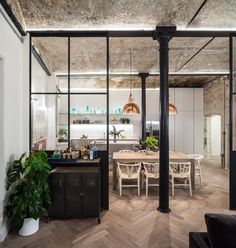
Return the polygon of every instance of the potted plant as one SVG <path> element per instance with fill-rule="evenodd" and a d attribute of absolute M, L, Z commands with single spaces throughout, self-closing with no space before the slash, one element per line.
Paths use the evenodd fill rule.
<path fill-rule="evenodd" d="M 59 139 L 58 137 L 58 142 L 66 142 L 67 140 L 67 138 L 68 132 L 66 128 L 59 128 L 58 133 Z"/>
<path fill-rule="evenodd" d="M 22 154 L 19 160 L 15 160 L 11 162 L 7 172 L 7 184 L 6 186 L 7 190 L 11 189 L 12 193 L 10 194 L 6 208 L 8 217 L 10 218 L 14 226 L 18 229 L 21 236 L 27 236 L 32 234 L 38 231 L 39 227 L 39 218 L 47 215 L 47 210 L 51 203 L 50 193 L 49 188 L 48 179 L 50 172 L 50 167 L 47 160 L 47 154 L 43 151 L 36 151 L 32 156 L 27 156 L 26 153 Z"/>
<path fill-rule="evenodd" d="M 113 124 L 113 130 L 110 131 L 109 134 L 113 135 L 113 140 L 115 144 L 116 141 L 118 136 L 118 139 L 120 135 L 122 138 L 122 134 L 121 133 L 125 131 L 123 130 L 116 130 L 115 126 Z"/>
<path fill-rule="evenodd" d="M 146 145 L 146 154 L 152 154 L 152 150 L 155 149 L 157 149 L 159 145 L 158 139 L 153 136 L 149 136 L 151 137 L 147 137 L 143 143 L 144 144 Z"/>

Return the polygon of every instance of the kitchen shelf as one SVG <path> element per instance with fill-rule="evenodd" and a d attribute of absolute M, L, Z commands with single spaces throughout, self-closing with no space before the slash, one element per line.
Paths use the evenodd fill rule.
<path fill-rule="evenodd" d="M 92 124 L 90 123 L 88 124 L 71 124 L 69 125 L 80 126 L 95 125 L 106 125 L 104 126 L 108 125 L 105 123 L 101 124 L 103 123 L 96 123 Z M 111 126 L 116 125 L 122 125 L 129 126 L 133 126 L 133 124 L 124 124 L 120 123 L 116 124 L 110 124 L 112 123 L 108 124 Z"/>
<path fill-rule="evenodd" d="M 90 113 L 84 114 L 86 113 L 79 113 L 77 114 L 70 114 L 70 116 L 80 116 L 78 115 L 85 116 L 90 115 L 90 116 L 94 115 L 97 116 L 95 115 L 100 116 L 106 116 L 106 114 Z M 108 115 L 112 116 L 110 115 L 115 116 L 139 116 L 139 114 L 123 114 L 125 113 L 121 114 L 111 114 L 111 113 Z M 61 115 L 68 115 L 68 113 L 58 113 Z"/>

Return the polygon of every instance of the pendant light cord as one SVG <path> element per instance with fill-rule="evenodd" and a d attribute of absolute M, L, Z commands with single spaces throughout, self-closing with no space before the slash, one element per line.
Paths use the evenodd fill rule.
<path fill-rule="evenodd" d="M 132 74 L 131 76 L 132 72 L 132 52 L 130 48 L 130 95 L 132 95 Z"/>

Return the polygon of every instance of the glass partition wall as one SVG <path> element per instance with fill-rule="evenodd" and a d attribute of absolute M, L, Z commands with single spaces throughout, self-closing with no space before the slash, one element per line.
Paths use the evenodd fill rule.
<path fill-rule="evenodd" d="M 31 37 L 31 76 L 30 93 L 31 99 L 30 110 L 31 116 L 30 149 L 39 150 L 64 150 L 68 148 L 77 150 L 86 138 L 89 143 L 96 141 L 102 144 L 101 150 L 107 150 L 108 124 L 108 62 L 107 45 L 108 41 L 106 37 Z"/>

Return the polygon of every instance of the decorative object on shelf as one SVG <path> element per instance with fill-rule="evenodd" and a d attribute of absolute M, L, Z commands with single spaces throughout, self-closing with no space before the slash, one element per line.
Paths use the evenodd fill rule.
<path fill-rule="evenodd" d="M 19 160 L 15 160 L 11 162 L 10 166 L 7 172 L 7 184 L 6 186 L 7 190 L 12 189 L 12 185 L 17 185 L 13 190 L 9 197 L 8 203 L 6 208 L 8 217 L 11 218 L 13 225 L 19 230 L 19 234 L 23 236 L 27 236 L 32 234 L 38 231 L 39 227 L 39 218 L 48 215 L 48 208 L 51 203 L 51 199 L 49 190 L 48 179 L 51 169 L 48 163 L 47 154 L 43 151 L 38 151 L 31 154 L 31 156 L 27 156 L 26 153 L 22 154 Z"/>
<path fill-rule="evenodd" d="M 86 117 L 82 120 L 82 124 L 89 124 L 90 122 L 89 118 L 88 120 L 87 117 Z"/>
<path fill-rule="evenodd" d="M 123 136 L 120 134 L 125 131 L 123 130 L 116 130 L 115 126 L 113 124 L 113 130 L 108 133 L 112 135 L 113 135 L 113 141 L 115 144 L 117 140 L 117 136 L 119 139 L 119 136 Z"/>
<path fill-rule="evenodd" d="M 115 117 L 113 117 L 110 121 L 111 124 L 118 124 L 118 119 Z"/>
<path fill-rule="evenodd" d="M 144 141 L 143 144 L 147 145 L 146 146 L 146 154 L 149 155 L 153 153 L 152 149 L 157 149 L 159 145 L 159 143 L 158 139 L 153 136 L 149 136 L 151 137 L 147 137 Z"/>
<path fill-rule="evenodd" d="M 128 100 L 128 103 L 125 104 L 123 108 L 123 113 L 136 114 L 140 114 L 140 110 L 138 105 L 134 102 L 134 98 L 132 96 L 132 51 L 130 48 L 130 92 Z"/>
<path fill-rule="evenodd" d="M 120 122 L 123 124 L 129 124 L 130 123 L 130 119 L 128 118 L 120 118 Z"/>
<path fill-rule="evenodd" d="M 175 105 L 171 103 L 169 103 L 169 114 L 172 115 L 176 115 L 177 113 L 177 109 Z"/>
<path fill-rule="evenodd" d="M 66 128 L 59 128 L 58 134 L 59 138 L 58 137 L 58 142 L 67 142 L 67 138 L 68 132 Z"/>
<path fill-rule="evenodd" d="M 87 147 L 89 144 L 87 137 L 84 133 L 80 139 L 80 146 L 83 147 Z"/>
<path fill-rule="evenodd" d="M 70 113 L 73 114 L 77 114 L 78 112 L 77 108 L 76 107 L 72 107 Z"/>
<path fill-rule="evenodd" d="M 55 150 L 52 156 L 50 157 L 53 159 L 61 159 L 61 152 L 59 150 Z"/>

